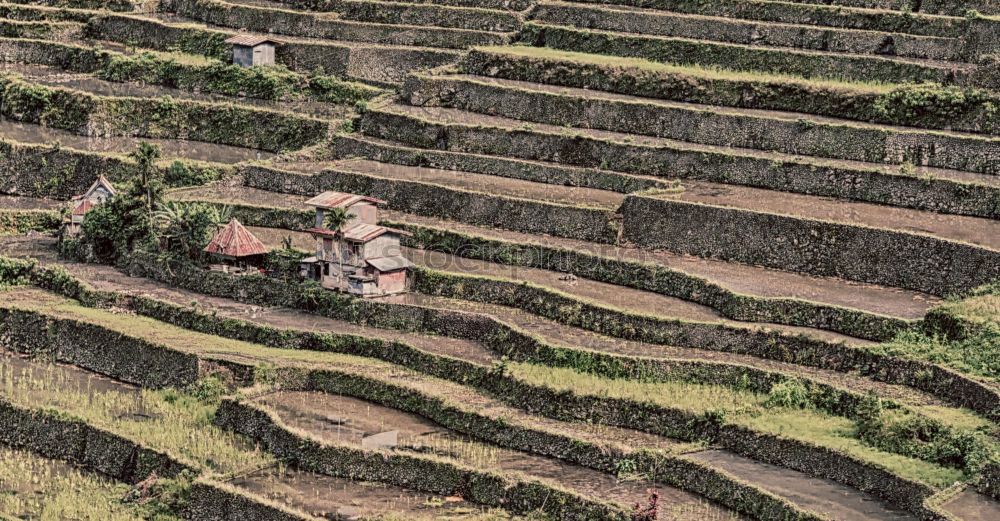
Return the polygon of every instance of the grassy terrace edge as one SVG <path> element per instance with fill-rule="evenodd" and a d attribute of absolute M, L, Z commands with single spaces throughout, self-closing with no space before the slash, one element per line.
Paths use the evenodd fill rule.
<path fill-rule="evenodd" d="M 549 403 L 556 403 L 562 400 L 570 399 L 570 395 L 560 394 L 552 394 L 556 391 L 529 386 L 528 388 L 524 388 L 524 384 L 516 384 L 512 381 L 508 379 L 500 379 L 507 381 L 499 388 L 494 389 L 497 393 L 503 396 L 517 396 L 518 403 L 535 403 L 534 407 L 543 410 L 550 407 Z M 767 453 L 767 451 L 758 447 L 754 447 L 752 442 L 748 447 L 745 439 L 748 432 L 753 432 L 740 427 L 730 428 L 722 427 L 723 430 L 714 435 L 709 435 L 716 439 L 723 442 L 738 451 L 747 451 L 760 457 L 769 458 L 771 462 L 781 464 L 787 464 L 781 457 L 776 455 L 784 452 L 772 453 Z M 676 427 L 669 430 L 671 435 L 690 436 L 692 432 L 688 430 L 693 421 L 695 425 L 699 424 L 696 418 L 684 416 L 689 413 L 680 413 L 682 418 L 674 418 L 678 411 L 670 412 L 652 410 L 647 406 L 639 406 L 638 410 L 631 411 L 635 413 L 643 412 L 640 416 L 645 418 L 644 414 L 651 414 L 655 417 L 660 419 L 673 418 L 683 424 L 690 426 L 682 428 L 678 431 Z M 579 412 L 572 413 L 574 417 L 578 414 L 589 415 L 594 409 L 593 398 L 577 397 L 564 404 Z M 239 331 L 246 331 L 254 329 L 246 324 L 241 324 L 237 325 L 238 321 L 229 321 L 230 325 L 225 328 L 231 334 L 234 330 Z M 496 379 L 496 375 L 494 375 L 486 368 L 482 368 L 475 371 L 481 374 L 486 373 L 482 376 L 487 381 L 491 378 Z M 849 483 L 853 485 L 863 487 L 865 490 L 870 484 L 867 480 L 861 482 L 851 481 L 855 478 L 849 478 Z M 801 442 L 794 442 L 786 439 L 784 443 L 792 443 L 786 450 L 792 450 L 797 446 L 801 447 Z M 836 479 L 845 479 L 839 471 L 827 476 Z M 645 421 L 639 422 L 644 425 L 648 424 L 645 428 L 651 428 L 658 432 L 663 427 L 650 427 L 650 423 Z M 567 412 L 560 407 L 561 412 L 549 411 L 548 414 L 554 414 L 558 416 L 565 415 Z M 619 402 L 619 405 L 624 407 L 628 410 L 634 409 L 636 405 L 625 405 L 625 402 Z M 268 338 L 275 338 L 275 333 L 266 333 L 265 327 L 265 336 Z M 802 468 L 803 462 L 795 463 L 800 470 L 810 470 Z M 702 426 L 708 428 L 711 433 L 713 429 L 710 424 L 702 424 Z M 888 494 L 885 490 L 880 489 L 875 493 Z M 458 367 L 453 367 L 445 372 L 449 374 Z M 543 395 L 544 399 L 531 398 L 537 395 Z M 930 492 L 920 495 L 924 498 L 929 497 Z M 621 420 L 612 420 L 613 424 L 620 424 Z M 410 359 L 412 364 L 413 359 L 411 354 L 411 357 L 403 357 Z M 895 500 L 899 501 L 902 499 L 896 496 Z M 852 475 L 858 470 L 847 473 Z M 379 352 L 383 351 L 381 348 L 374 351 Z M 604 417 L 602 421 L 607 421 L 608 417 Z M 832 464 L 829 460 L 825 460 L 828 464 Z M 908 508 L 916 508 L 912 504 Z M 631 412 L 627 416 L 634 416 Z M 831 456 L 835 459 L 840 456 Z M 629 419 L 634 421 L 637 417 Z M 218 334 L 218 330 L 212 332 Z M 283 335 L 277 335 L 279 339 Z M 677 423 L 669 421 L 667 423 Z M 755 436 L 751 434 L 751 439 Z M 603 409 L 602 406 L 597 409 Z M 912 493 L 912 490 L 906 493 Z M 891 497 L 893 493 L 889 493 Z"/>
<path fill-rule="evenodd" d="M 479 434 L 479 427 L 488 427 L 489 439 L 522 450 L 540 451 L 544 454 L 567 457 L 581 464 L 592 457 L 591 467 L 606 471 L 614 471 L 616 460 L 622 457 L 637 457 L 642 465 L 657 465 L 667 462 L 672 464 L 674 471 L 667 480 L 678 486 L 688 485 L 692 490 L 731 504 L 736 497 L 734 507 L 755 513 L 760 519 L 791 520 L 817 520 L 822 519 L 800 511 L 783 500 L 726 474 L 685 459 L 681 460 L 668 456 L 658 457 L 654 454 L 628 453 L 622 448 L 609 452 L 606 447 L 575 439 L 517 428 L 520 435 L 511 436 L 513 426 L 501 418 L 485 418 L 462 410 L 457 404 L 446 404 L 435 398 L 415 396 L 412 392 L 385 382 L 361 379 L 355 374 L 335 371 L 305 370 L 288 367 L 278 369 L 282 376 L 278 379 L 295 388 L 294 382 L 329 382 L 315 385 L 316 390 L 345 394 L 377 401 L 423 415 L 446 426 L 474 435 Z M 51 343 L 62 342 L 55 338 L 91 339 L 83 343 L 106 336 L 99 327 L 64 319 L 47 319 L 60 331 L 52 334 Z M 77 353 L 78 346 L 57 348 L 58 357 L 89 369 L 97 369 L 102 364 L 88 359 L 87 353 Z M 258 367 L 224 359 L 210 358 L 209 362 L 229 368 L 244 379 L 244 383 L 251 383 Z M 158 351 L 163 347 L 116 333 L 109 334 L 129 344 L 134 353 L 144 353 L 150 349 Z M 109 372 L 114 377 L 128 376 L 142 368 L 113 367 Z M 37 319 L 45 316 L 29 313 L 15 312 L 31 324 L 37 325 Z M 353 389 L 338 390 L 330 387 L 335 382 L 347 382 Z M 687 478 L 691 471 L 700 477 L 692 483 Z M 390 394 L 377 392 L 380 385 Z M 302 389 L 313 389 L 312 384 Z M 39 348 L 37 341 L 32 348 Z"/>

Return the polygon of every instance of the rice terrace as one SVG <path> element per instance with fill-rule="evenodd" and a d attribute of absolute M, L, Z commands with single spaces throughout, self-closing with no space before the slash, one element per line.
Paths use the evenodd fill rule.
<path fill-rule="evenodd" d="M 0 521 L 1000 521 L 1000 0 L 0 0 Z"/>

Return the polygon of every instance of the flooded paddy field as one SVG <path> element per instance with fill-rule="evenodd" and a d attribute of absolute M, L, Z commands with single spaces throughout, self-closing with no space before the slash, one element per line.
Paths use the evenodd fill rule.
<path fill-rule="evenodd" d="M 613 475 L 555 459 L 481 443 L 417 416 L 354 398 L 316 393 L 281 392 L 258 399 L 276 412 L 283 421 L 320 439 L 362 446 L 386 443 L 381 437 L 392 440 L 384 448 L 404 452 L 427 453 L 465 463 L 477 468 L 493 468 L 522 473 L 527 476 L 542 479 L 587 496 L 614 501 L 626 506 L 636 503 L 646 504 L 650 488 L 658 492 L 667 512 L 657 519 L 691 519 L 672 515 L 681 514 L 708 521 L 743 518 L 688 493 L 641 479 L 619 480 Z"/>
<path fill-rule="evenodd" d="M 1000 519 L 1000 503 L 993 499 L 972 489 L 967 489 L 962 492 L 954 499 L 944 505 L 943 509 L 965 521 L 984 521 Z"/>
<path fill-rule="evenodd" d="M 459 497 L 449 496 L 443 497 L 380 483 L 362 482 L 285 468 L 281 469 L 262 469 L 232 480 L 230 484 L 254 493 L 260 496 L 298 509 L 320 518 L 357 519 L 367 516 L 399 515 L 408 519 L 425 518 L 448 520 L 459 520 L 471 514 L 483 512 L 483 508 L 469 503 Z"/>

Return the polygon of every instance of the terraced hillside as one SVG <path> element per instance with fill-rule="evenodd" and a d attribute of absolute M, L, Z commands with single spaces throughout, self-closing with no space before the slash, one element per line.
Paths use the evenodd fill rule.
<path fill-rule="evenodd" d="M 1000 3 L 993 0 L 425 0 L 0 0 L 0 506 L 0 519 L 290 520 L 351 519 L 545 520 L 972 521 L 1000 519 Z M 332 291 L 299 276 L 299 261 L 316 253 L 316 216 L 305 201 L 328 190 L 384 200 L 378 221 L 404 235 L 400 254 L 412 264 L 408 292 L 369 300 Z M 240 276 L 214 268 L 202 249 L 229 218 L 235 218 L 268 248 L 260 273 Z M 78 236 L 63 229 L 72 200 L 101 176 L 116 187 L 114 198 L 89 212 Z M 238 67 L 226 39 L 249 34 L 274 39 L 276 65 Z"/>

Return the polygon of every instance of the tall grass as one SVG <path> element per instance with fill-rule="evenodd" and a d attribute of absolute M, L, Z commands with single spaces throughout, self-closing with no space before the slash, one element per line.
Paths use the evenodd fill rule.
<path fill-rule="evenodd" d="M 79 378 L 74 376 L 70 369 L 59 366 L 38 364 L 18 370 L 6 365 L 0 368 L 0 391 L 4 399 L 27 408 L 38 409 L 54 409 L 81 419 L 91 425 L 116 433 L 204 468 L 221 473 L 233 472 L 273 463 L 273 458 L 234 434 L 215 427 L 211 422 L 215 409 L 214 405 L 199 400 L 188 394 L 174 390 L 127 392 L 123 390 L 110 390 L 79 386 Z"/>
<path fill-rule="evenodd" d="M 113 483 L 95 475 L 82 472 L 67 464 L 39 457 L 29 453 L 0 447 L 0 513 L 24 519 L 47 521 L 79 520 L 84 521 L 131 521 L 141 519 L 129 506 L 121 503 L 120 499 L 130 488 L 126 485 Z"/>

